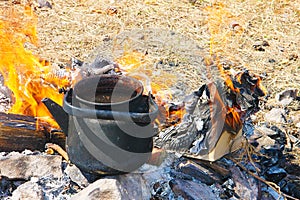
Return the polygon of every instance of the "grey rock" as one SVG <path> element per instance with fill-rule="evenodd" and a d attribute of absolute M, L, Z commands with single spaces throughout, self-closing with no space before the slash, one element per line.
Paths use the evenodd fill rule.
<path fill-rule="evenodd" d="M 259 145 L 255 148 L 258 150 L 259 150 L 264 147 L 269 146 L 275 145 L 275 140 L 271 138 L 268 136 L 265 135 L 263 136 L 262 137 L 257 139 L 256 141 L 257 141 Z"/>
<path fill-rule="evenodd" d="M 265 114 L 265 116 L 264 116 L 266 121 L 271 122 L 280 123 L 284 123 L 286 122 L 285 113 L 284 109 L 278 108 L 273 108 L 272 110 Z"/>
<path fill-rule="evenodd" d="M 118 181 L 114 179 L 105 178 L 97 181 L 91 184 L 87 187 L 77 194 L 71 197 L 71 200 L 82 200 L 86 199 L 91 200 L 121 200 L 122 198 L 121 194 L 118 187 Z"/>
<path fill-rule="evenodd" d="M 252 177 L 248 177 L 244 174 L 241 171 L 238 167 L 233 167 L 229 169 L 232 173 L 232 177 L 235 184 L 234 190 L 235 192 L 239 197 L 239 199 L 257 199 L 258 197 L 258 188 L 257 181 Z"/>
<path fill-rule="evenodd" d="M 41 186 L 40 186 L 35 182 L 34 182 L 29 181 L 19 186 L 12 194 L 12 200 L 43 200 L 45 199 L 44 196 Z"/>
<path fill-rule="evenodd" d="M 118 180 L 120 184 L 120 190 L 122 194 L 122 199 L 140 200 L 141 199 L 150 199 L 151 197 L 151 195 L 149 185 L 152 184 L 148 182 L 140 175 L 142 174 L 134 174 L 130 173 L 130 174 L 121 175 L 117 177 Z"/>
<path fill-rule="evenodd" d="M 70 179 L 81 187 L 86 187 L 90 184 L 89 183 L 87 179 L 78 168 L 74 165 L 68 165 L 64 171 L 70 178 Z"/>
<path fill-rule="evenodd" d="M 290 114 L 292 113 L 289 114 L 292 115 L 291 118 L 293 122 L 297 128 L 300 128 L 300 111 L 297 115 L 297 113 Z"/>
<path fill-rule="evenodd" d="M 52 9 L 52 7 L 51 3 L 45 0 L 37 0 L 38 6 L 40 8 L 47 7 L 51 9 Z"/>
<path fill-rule="evenodd" d="M 12 153 L 5 156 L 0 156 L 0 176 L 4 176 L 10 179 L 23 179 L 27 180 L 33 177 L 42 177 L 51 174 L 55 178 L 60 178 L 62 175 L 62 171 L 61 167 L 62 157 L 57 155 L 26 155 L 19 153 Z"/>
<path fill-rule="evenodd" d="M 260 127 L 256 127 L 255 132 L 258 132 L 264 136 L 272 136 L 278 134 L 277 132 L 265 126 L 258 126 Z"/>
<path fill-rule="evenodd" d="M 276 95 L 275 97 L 276 101 L 282 105 L 286 106 L 290 104 L 291 102 L 297 98 L 297 94 L 298 90 L 294 88 L 291 88 L 287 89 L 277 94 Z"/>

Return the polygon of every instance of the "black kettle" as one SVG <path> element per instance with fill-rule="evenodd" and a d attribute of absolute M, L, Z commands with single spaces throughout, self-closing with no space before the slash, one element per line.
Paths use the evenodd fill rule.
<path fill-rule="evenodd" d="M 71 162 L 76 165 L 81 169 L 88 172 L 100 174 L 115 174 L 131 172 L 135 170 L 145 163 L 150 158 L 153 146 L 153 136 L 156 134 L 153 123 L 158 113 L 158 107 L 151 96 L 143 95 L 143 86 L 141 82 L 133 78 L 119 75 L 102 75 L 84 79 L 74 85 L 74 87 L 66 92 L 64 98 L 62 107 L 57 104 L 49 98 L 42 99 L 44 103 L 67 137 L 66 142 L 66 149 Z"/>

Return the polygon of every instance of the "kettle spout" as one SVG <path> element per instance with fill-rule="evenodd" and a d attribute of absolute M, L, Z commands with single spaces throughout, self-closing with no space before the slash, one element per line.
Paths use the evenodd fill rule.
<path fill-rule="evenodd" d="M 45 98 L 41 100 L 47 108 L 58 124 L 67 137 L 68 131 L 69 115 L 64 111 L 62 107 L 52 100 L 48 98 Z"/>

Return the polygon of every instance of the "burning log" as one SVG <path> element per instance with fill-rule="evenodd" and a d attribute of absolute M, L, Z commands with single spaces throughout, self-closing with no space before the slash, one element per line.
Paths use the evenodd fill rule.
<path fill-rule="evenodd" d="M 62 133 L 58 132 L 52 134 L 47 130 L 43 128 L 43 124 L 39 124 L 37 128 L 36 120 L 34 117 L 21 115 L 12 114 L 8 114 L 0 112 L 0 151 L 8 152 L 13 151 L 22 151 L 26 149 L 44 151 L 46 143 L 51 142 L 58 144 L 65 147 L 65 137 Z"/>

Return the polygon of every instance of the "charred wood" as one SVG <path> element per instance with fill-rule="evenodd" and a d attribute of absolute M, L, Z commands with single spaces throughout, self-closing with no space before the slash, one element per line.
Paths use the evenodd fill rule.
<path fill-rule="evenodd" d="M 60 132 L 51 133 L 47 129 L 43 127 L 43 124 L 39 124 L 39 127 L 37 127 L 36 119 L 34 117 L 12 114 L 8 114 L 0 112 L 0 151 L 6 152 L 15 151 L 22 151 L 28 149 L 33 151 L 38 150 L 43 151 L 45 148 L 45 144 L 49 142 L 55 143 L 63 147 L 65 146 L 65 136 Z"/>

